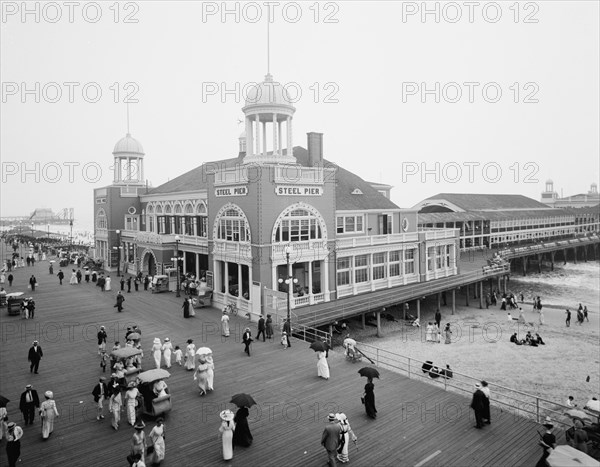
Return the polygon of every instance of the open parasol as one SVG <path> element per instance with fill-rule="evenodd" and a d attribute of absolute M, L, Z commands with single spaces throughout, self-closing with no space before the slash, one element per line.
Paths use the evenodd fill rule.
<path fill-rule="evenodd" d="M 136 355 L 140 355 L 142 352 L 142 350 L 131 347 L 124 347 L 110 352 L 110 355 L 113 356 L 117 359 L 126 359 Z"/>
<path fill-rule="evenodd" d="M 57 261 L 53 260 L 50 260 L 49 263 L 54 263 Z"/>
<path fill-rule="evenodd" d="M 196 354 L 197 355 L 207 355 L 212 354 L 212 350 L 210 348 L 206 347 L 201 347 L 197 349 Z"/>
<path fill-rule="evenodd" d="M 0 396 L 0 407 L 6 407 L 6 405 L 10 400 L 7 398 L 1 395 Z"/>
<path fill-rule="evenodd" d="M 550 455 L 546 460 L 547 464 L 551 467 L 569 467 L 576 466 L 587 467 L 598 466 L 598 461 L 583 452 L 576 449 L 568 445 L 560 445 L 553 449 Z"/>
<path fill-rule="evenodd" d="M 233 396 L 230 402 L 238 406 L 239 407 L 250 407 L 256 404 L 256 403 L 253 398 L 249 395 L 244 393 L 240 393 Z"/>
<path fill-rule="evenodd" d="M 138 333 L 134 332 L 130 334 L 127 337 L 128 340 L 139 340 L 141 337 L 142 336 Z"/>
<path fill-rule="evenodd" d="M 323 351 L 323 352 L 327 350 L 327 347 L 325 342 L 321 341 L 314 341 L 314 342 L 310 344 L 309 348 L 315 351 L 316 352 Z"/>
<path fill-rule="evenodd" d="M 380 375 L 377 369 L 372 367 L 362 367 L 358 372 L 362 377 L 373 378 L 380 378 Z"/>
<path fill-rule="evenodd" d="M 346 347 L 350 345 L 351 346 L 356 346 L 357 344 L 356 340 L 355 340 L 351 338 L 345 338 L 343 342 L 343 346 Z"/>
<path fill-rule="evenodd" d="M 592 419 L 590 415 L 583 411 L 578 409 L 570 409 L 565 412 L 566 415 L 573 419 L 578 419 L 582 421 L 587 421 L 591 423 Z"/>
<path fill-rule="evenodd" d="M 152 369 L 143 372 L 139 374 L 137 378 L 140 383 L 148 383 L 163 379 L 170 377 L 170 373 L 166 370 L 162 369 Z"/>

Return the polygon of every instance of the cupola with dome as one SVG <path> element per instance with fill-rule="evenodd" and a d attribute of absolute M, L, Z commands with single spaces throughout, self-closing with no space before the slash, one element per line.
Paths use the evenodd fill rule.
<path fill-rule="evenodd" d="M 114 160 L 114 177 L 113 184 L 118 185 L 141 185 L 144 183 L 143 160 L 145 154 L 141 143 L 132 137 L 128 132 L 125 137 L 122 138 L 115 144 L 113 152 Z"/>

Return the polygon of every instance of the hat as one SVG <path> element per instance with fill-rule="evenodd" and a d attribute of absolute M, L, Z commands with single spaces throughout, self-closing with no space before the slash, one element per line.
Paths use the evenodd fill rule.
<path fill-rule="evenodd" d="M 191 344 L 193 341 L 193 339 L 188 339 L 187 342 L 189 344 Z"/>
<path fill-rule="evenodd" d="M 347 420 L 347 416 L 343 413 L 337 413 L 336 416 L 337 420 L 342 421 L 342 422 Z"/>
<path fill-rule="evenodd" d="M 46 391 L 45 394 L 44 394 L 47 399 L 52 399 L 53 397 L 53 392 L 51 391 Z"/>
<path fill-rule="evenodd" d="M 135 381 L 130 381 L 132 382 L 129 382 L 128 386 L 129 388 L 133 388 L 137 386 L 136 385 Z"/>
<path fill-rule="evenodd" d="M 12 428 L 16 427 L 16 423 L 14 422 L 9 422 L 7 426 L 8 429 L 14 429 Z"/>
<path fill-rule="evenodd" d="M 105 329 L 105 326 L 100 326 L 100 329 Z"/>
<path fill-rule="evenodd" d="M 143 430 L 145 426 L 145 424 L 144 422 L 140 420 L 134 425 L 134 429 L 139 430 Z"/>
<path fill-rule="evenodd" d="M 26 389 L 31 389 L 32 387 L 32 385 L 31 384 L 27 384 L 25 388 Z"/>
<path fill-rule="evenodd" d="M 544 421 L 543 426 L 549 428 L 553 428 L 554 426 L 552 421 L 550 417 L 548 416 L 547 415 Z"/>
<path fill-rule="evenodd" d="M 165 342 L 169 342 L 170 340 L 168 337 L 164 339 Z"/>
<path fill-rule="evenodd" d="M 155 337 L 153 342 L 154 344 L 161 343 L 161 342 L 160 338 L 157 337 L 156 339 Z"/>
<path fill-rule="evenodd" d="M 39 341 L 35 340 L 33 342 L 34 346 L 36 344 L 38 344 L 38 342 Z"/>
<path fill-rule="evenodd" d="M 330 413 L 329 415 L 328 413 L 328 420 L 331 421 L 335 421 L 336 419 L 336 415 L 334 413 Z"/>
<path fill-rule="evenodd" d="M 476 383 L 475 386 L 477 388 L 481 388 L 481 384 L 480 383 Z"/>
<path fill-rule="evenodd" d="M 101 382 L 106 380 L 106 378 L 102 376 L 102 377 L 99 378 L 100 383 Z"/>
<path fill-rule="evenodd" d="M 231 410 L 227 409 L 222 411 L 221 411 L 219 415 L 222 420 L 227 421 L 232 421 L 234 418 L 234 414 Z"/>

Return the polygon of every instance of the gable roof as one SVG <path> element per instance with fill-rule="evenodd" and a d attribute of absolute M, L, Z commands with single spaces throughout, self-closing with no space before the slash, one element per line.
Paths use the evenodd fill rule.
<path fill-rule="evenodd" d="M 516 210 L 527 210 L 548 209 L 547 205 L 522 195 L 500 194 L 480 194 L 458 193 L 440 193 L 424 200 L 418 204 L 422 206 L 427 200 L 436 201 L 446 201 L 465 211 L 493 211 Z"/>
<path fill-rule="evenodd" d="M 358 176 L 329 161 L 324 160 L 324 168 L 335 168 L 336 192 L 336 210 L 359 210 L 380 209 L 384 210 L 399 209 L 397 205 L 380 193 L 367 182 Z M 242 162 L 238 157 L 206 163 L 187 172 L 151 190 L 147 194 L 152 195 L 196 191 L 207 189 L 208 172 L 233 166 Z M 298 163 L 303 166 L 308 167 L 308 152 L 305 148 L 297 146 L 294 149 L 294 155 Z M 363 193 L 359 195 L 350 194 L 358 188 Z"/>

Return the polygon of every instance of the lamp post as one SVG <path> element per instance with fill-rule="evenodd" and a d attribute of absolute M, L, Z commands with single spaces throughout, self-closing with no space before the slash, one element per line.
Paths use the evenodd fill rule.
<path fill-rule="evenodd" d="M 291 247 L 288 244 L 285 248 L 286 262 L 286 279 L 280 278 L 277 280 L 281 284 L 285 282 L 287 286 L 287 321 L 289 324 L 289 328 L 291 331 L 291 292 L 293 284 L 298 284 L 298 279 L 293 277 L 289 272 Z M 289 338 L 292 336 L 288 336 L 288 340 Z"/>
<path fill-rule="evenodd" d="M 70 219 L 70 248 L 72 248 L 73 238 L 72 232 L 73 230 L 73 219 Z M 118 230 L 117 232 L 119 232 Z"/>
<path fill-rule="evenodd" d="M 33 238 L 34 234 L 34 224 L 32 221 L 31 226 L 31 233 L 32 231 L 31 235 Z"/>
<path fill-rule="evenodd" d="M 120 230 L 116 229 L 117 239 L 117 246 L 115 247 L 117 251 L 117 277 L 120 277 L 120 246 L 121 248 L 120 241 Z M 71 221 L 71 225 L 72 227 L 72 223 Z"/>
<path fill-rule="evenodd" d="M 180 239 L 179 235 L 175 235 L 176 254 L 174 259 L 176 268 L 177 275 L 176 276 L 176 297 L 180 297 L 180 281 L 179 260 L 180 260 L 179 255 L 179 246 Z"/>
<path fill-rule="evenodd" d="M 47 227 L 47 236 L 49 240 L 50 237 L 50 225 L 48 222 Z"/>

